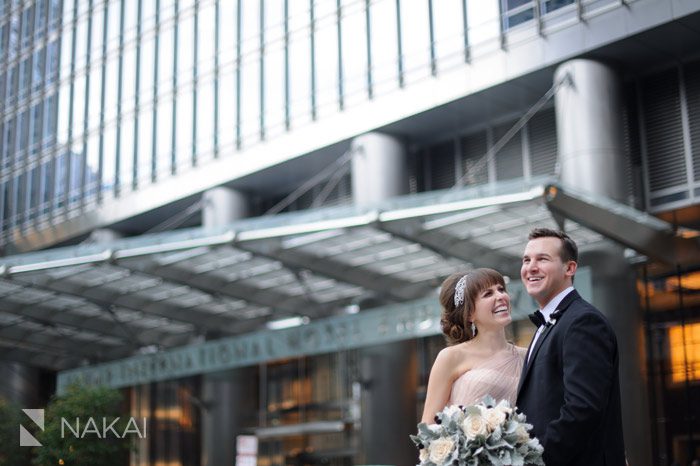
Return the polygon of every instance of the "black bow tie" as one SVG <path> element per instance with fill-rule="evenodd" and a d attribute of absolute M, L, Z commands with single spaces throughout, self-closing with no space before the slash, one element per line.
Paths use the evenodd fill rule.
<path fill-rule="evenodd" d="M 562 312 L 561 310 L 557 309 L 550 316 L 549 320 L 545 320 L 544 316 L 540 310 L 538 310 L 533 313 L 528 315 L 529 318 L 534 325 L 539 328 L 544 325 L 547 326 L 551 325 L 561 316 Z"/>
<path fill-rule="evenodd" d="M 534 325 L 539 328 L 540 327 L 544 325 L 545 325 L 545 319 L 541 311 L 539 310 L 538 310 L 533 313 L 528 315 L 529 318 Z"/>

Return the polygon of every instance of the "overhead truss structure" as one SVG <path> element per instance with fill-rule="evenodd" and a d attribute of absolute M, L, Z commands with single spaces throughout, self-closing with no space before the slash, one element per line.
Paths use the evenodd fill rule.
<path fill-rule="evenodd" d="M 327 208 L 242 220 L 221 229 L 194 228 L 124 239 L 105 244 L 82 245 L 0 258 L 0 358 L 58 370 L 127 357 L 131 355 L 260 330 L 267 321 L 290 316 L 305 316 L 314 319 L 340 314 L 350 305 L 364 307 L 409 301 L 434 293 L 443 278 L 453 272 L 484 266 L 493 267 L 517 279 L 521 255 L 529 229 L 538 226 L 555 228 L 563 222 L 567 231 L 583 249 L 614 240 L 652 257 L 671 262 L 700 258 L 697 239 L 687 232 L 676 232 L 666 223 L 608 199 L 595 199 L 542 180 L 509 182 L 407 196 L 367 209 L 351 206 Z"/>

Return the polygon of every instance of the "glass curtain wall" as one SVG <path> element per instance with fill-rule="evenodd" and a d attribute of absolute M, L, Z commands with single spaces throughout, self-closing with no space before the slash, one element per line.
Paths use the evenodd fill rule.
<path fill-rule="evenodd" d="M 20 224 L 32 221 L 47 211 L 55 170 L 49 150 L 55 145 L 58 67 L 59 56 L 61 0 L 39 0 L 35 2 L 14 1 L 0 1 L 0 231 L 13 228 Z"/>
<path fill-rule="evenodd" d="M 6 243 L 12 235 L 58 222 L 219 157 L 244 156 L 246 148 L 469 62 L 472 41 L 498 44 L 499 1 L 439 0 L 43 0 L 0 0 L 0 211 L 0 244 Z M 547 1 L 544 10 L 568 3 Z M 513 5 L 503 5 L 502 10 L 508 13 Z"/>
<path fill-rule="evenodd" d="M 119 197 L 217 157 L 230 156 L 253 145 L 436 73 L 440 59 L 460 61 L 466 44 L 465 0 L 448 0 L 435 7 L 432 1 L 410 2 L 403 0 L 315 0 L 292 2 L 288 0 L 155 0 L 146 2 L 134 0 L 3 0 L 0 4 L 0 80 L 2 91 L 0 202 L 0 243 L 7 242 L 8 236 L 41 223 L 59 221 L 112 198 Z M 436 35 L 433 25 L 440 21 L 451 26 Z"/>
<path fill-rule="evenodd" d="M 639 283 L 640 295 L 646 318 L 647 366 L 654 464 L 664 465 L 689 464 L 695 459 L 700 459 L 700 360 L 700 272 L 696 270 L 688 272 L 679 270 L 675 275 L 649 276 L 649 270 L 641 270 Z"/>

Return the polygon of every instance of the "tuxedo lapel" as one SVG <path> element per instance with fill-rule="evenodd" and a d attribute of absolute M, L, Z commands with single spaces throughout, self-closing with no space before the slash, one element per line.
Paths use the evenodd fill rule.
<path fill-rule="evenodd" d="M 527 356 L 529 353 L 529 348 L 526 356 L 526 360 L 524 366 L 522 375 L 519 382 L 518 393 L 519 393 L 529 372 L 530 368 L 536 357 L 539 350 L 549 334 L 555 326 L 549 324 L 542 332 L 538 338 L 536 343 L 529 358 Z"/>
<path fill-rule="evenodd" d="M 559 310 L 563 313 L 563 312 L 567 310 L 567 309 L 573 301 L 581 297 L 575 289 L 572 291 L 564 297 L 557 308 Z"/>
<path fill-rule="evenodd" d="M 525 378 L 529 364 L 528 365 L 529 360 L 528 355 L 530 355 L 530 353 L 534 339 L 534 336 L 531 341 L 525 354 L 525 359 L 521 372 L 521 374 L 518 385 L 517 392 L 515 392 L 519 394 Z"/>
<path fill-rule="evenodd" d="M 517 393 L 519 394 L 529 373 L 531 367 L 536 357 L 539 350 L 547 337 L 557 324 L 547 326 L 540 335 L 530 355 L 530 349 L 532 346 L 532 342 L 530 343 L 519 382 Z M 557 308 L 562 314 L 568 308 L 573 301 L 580 297 L 576 290 L 574 290 L 567 295 L 566 295 Z"/>

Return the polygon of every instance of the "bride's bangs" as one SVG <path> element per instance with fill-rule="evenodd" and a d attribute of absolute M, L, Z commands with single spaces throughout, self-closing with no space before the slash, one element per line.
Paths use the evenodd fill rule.
<path fill-rule="evenodd" d="M 505 290 L 506 286 L 503 276 L 497 270 L 487 268 L 476 269 L 474 278 L 472 282 L 473 289 L 476 295 L 477 294 L 495 285 L 502 285 Z"/>

